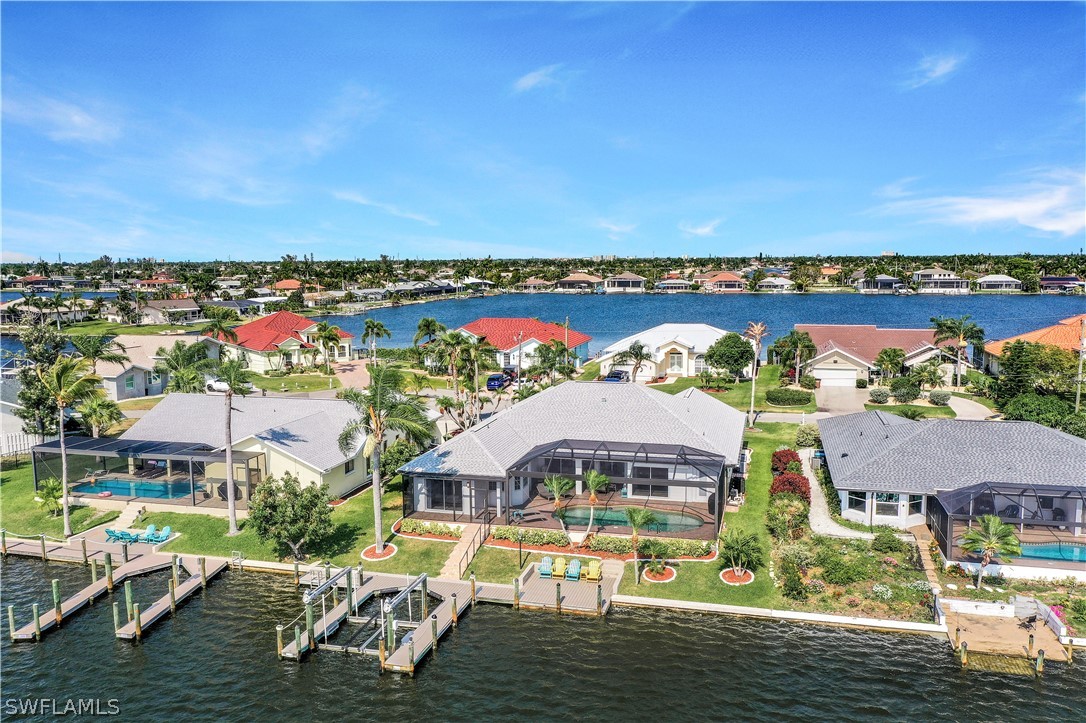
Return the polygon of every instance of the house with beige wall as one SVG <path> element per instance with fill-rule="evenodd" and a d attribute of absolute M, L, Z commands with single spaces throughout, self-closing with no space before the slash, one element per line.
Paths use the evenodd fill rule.
<path fill-rule="evenodd" d="M 616 357 L 635 343 L 641 343 L 653 354 L 653 360 L 644 364 L 638 371 L 637 378 L 640 382 L 663 377 L 695 377 L 709 366 L 705 363 L 705 354 L 710 346 L 729 332 L 707 324 L 693 323 L 665 323 L 622 339 L 605 348 L 598 359 L 602 374 L 618 368 L 632 373 L 632 364 L 617 363 Z M 750 375 L 749 367 L 744 373 Z"/>

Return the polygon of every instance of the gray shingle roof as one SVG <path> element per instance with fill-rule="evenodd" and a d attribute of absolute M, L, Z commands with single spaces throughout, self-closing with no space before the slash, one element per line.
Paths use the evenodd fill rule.
<path fill-rule="evenodd" d="M 885 412 L 871 411 L 820 420 L 819 425 L 828 466 L 835 486 L 840 489 L 891 491 L 931 494 L 939 490 L 957 489 L 983 482 L 1006 482 L 1081 488 L 1086 487 L 1086 440 L 1030 422 L 991 422 L 945 419 L 911 421 Z"/>
<path fill-rule="evenodd" d="M 530 397 L 406 464 L 400 469 L 413 473 L 504 478 L 509 467 L 536 446 L 566 439 L 608 442 L 650 443 L 680 445 L 725 456 L 728 464 L 736 464 L 741 449 L 744 414 L 693 388 L 671 395 L 636 384 L 597 382 L 567 382 Z"/>
<path fill-rule="evenodd" d="M 345 401 L 336 400 L 270 397 L 246 397 L 235 396 L 233 400 L 232 431 L 234 444 L 253 436 L 321 471 L 326 471 L 348 460 L 338 447 L 338 435 L 347 423 L 356 418 L 353 407 Z M 173 393 L 168 395 L 127 431 L 122 435 L 122 439 L 199 442 L 221 450 L 224 446 L 224 424 L 225 404 L 223 396 Z"/>

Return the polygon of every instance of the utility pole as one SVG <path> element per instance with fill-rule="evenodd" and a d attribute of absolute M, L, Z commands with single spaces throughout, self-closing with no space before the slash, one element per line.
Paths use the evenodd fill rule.
<path fill-rule="evenodd" d="M 566 314 L 564 327 L 565 329 L 565 365 L 568 366 L 569 362 L 569 316 Z"/>
<path fill-rule="evenodd" d="M 1075 410 L 1076 414 L 1080 411 L 1083 380 L 1083 374 L 1084 358 L 1086 358 L 1086 315 L 1084 315 L 1080 321 L 1080 342 L 1078 368 L 1076 392 Z"/>
<path fill-rule="evenodd" d="M 517 343 L 517 379 L 518 387 L 521 383 L 522 371 L 522 347 L 523 331 L 519 331 L 517 334 L 518 345 Z"/>

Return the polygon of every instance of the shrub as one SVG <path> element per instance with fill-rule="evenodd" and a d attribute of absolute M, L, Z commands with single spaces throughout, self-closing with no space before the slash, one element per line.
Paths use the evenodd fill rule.
<path fill-rule="evenodd" d="M 860 561 L 850 561 L 841 556 L 837 556 L 829 561 L 823 568 L 823 577 L 827 582 L 837 585 L 847 585 L 864 579 L 868 575 L 867 566 Z"/>
<path fill-rule="evenodd" d="M 814 579 L 816 580 L 810 580 L 807 584 L 807 588 L 810 593 L 815 594 L 820 594 L 824 592 L 826 588 L 825 583 L 820 580 Z"/>
<path fill-rule="evenodd" d="M 667 558 L 690 557 L 705 557 L 712 553 L 713 547 L 711 541 L 687 539 L 657 538 L 641 538 L 639 542 L 639 551 L 644 543 L 651 539 L 661 542 L 664 546 Z"/>
<path fill-rule="evenodd" d="M 810 504 L 810 485 L 809 481 L 805 476 L 791 472 L 785 472 L 775 477 L 770 488 L 770 495 L 775 496 L 783 494 L 794 494 L 808 504 Z"/>
<path fill-rule="evenodd" d="M 810 403 L 812 396 L 809 391 L 784 388 L 770 389 L 766 391 L 766 399 L 768 403 L 777 406 L 801 406 Z"/>
<path fill-rule="evenodd" d="M 821 444 L 821 440 L 818 426 L 815 424 L 803 424 L 798 427 L 796 435 L 796 446 L 802 448 L 808 448 L 819 447 Z"/>
<path fill-rule="evenodd" d="M 884 553 L 891 553 L 904 552 L 907 546 L 905 542 L 901 540 L 893 533 L 887 530 L 880 530 L 871 543 L 871 549 L 877 552 Z"/>
<path fill-rule="evenodd" d="M 902 377 L 894 380 L 891 384 L 891 394 L 895 401 L 901 404 L 906 404 L 915 400 L 920 396 L 920 391 L 918 386 L 910 379 L 906 377 Z"/>
<path fill-rule="evenodd" d="M 856 389 L 864 389 L 868 387 L 868 380 L 865 378 L 856 378 Z"/>
<path fill-rule="evenodd" d="M 284 369 L 274 369 L 272 370 L 268 370 L 264 372 L 264 375 L 268 377 L 279 378 L 288 376 L 290 372 Z"/>
<path fill-rule="evenodd" d="M 1081 413 L 1077 413 L 1066 416 L 1058 426 L 1060 430 L 1075 436 L 1086 438 L 1086 414 Z"/>
<path fill-rule="evenodd" d="M 798 568 L 794 564 L 784 563 L 780 567 L 782 583 L 782 593 L 784 596 L 794 600 L 805 600 L 808 595 L 807 587 L 804 583 L 802 576 Z"/>
<path fill-rule="evenodd" d="M 632 549 L 631 540 L 627 538 L 597 535 L 593 535 L 589 540 L 587 545 L 590 550 L 597 552 L 604 552 L 622 555 L 630 553 Z"/>
<path fill-rule="evenodd" d="M 876 387 L 869 390 L 869 400 L 875 404 L 884 404 L 888 402 L 890 398 L 890 393 L 886 388 Z"/>
<path fill-rule="evenodd" d="M 815 471 L 816 478 L 821 487 L 831 514 L 836 515 L 841 515 L 841 504 L 840 497 L 832 482 L 832 479 L 827 468 L 824 466 Z"/>
<path fill-rule="evenodd" d="M 1073 410 L 1071 405 L 1058 397 L 1040 395 L 1031 393 L 1018 395 L 1001 407 L 1007 420 L 1030 421 L 1052 427 L 1059 425 L 1066 417 L 1070 416 Z"/>
<path fill-rule="evenodd" d="M 525 528 L 513 526 L 498 526 L 493 529 L 492 535 L 495 540 L 503 540 L 518 541 L 518 532 L 523 532 L 523 540 L 525 544 L 538 546 L 543 545 L 570 546 L 570 541 L 567 535 L 561 531 Z"/>
<path fill-rule="evenodd" d="M 814 554 L 808 545 L 799 542 L 784 545 L 780 548 L 779 553 L 782 562 L 793 564 L 802 569 L 810 567 L 813 561 Z"/>
<path fill-rule="evenodd" d="M 419 452 L 414 443 L 404 439 L 398 439 L 382 453 L 380 462 L 381 474 L 387 478 L 396 474 L 396 470 L 418 456 Z"/>
<path fill-rule="evenodd" d="M 797 474 L 802 474 L 803 470 L 802 463 L 794 461 L 787 464 L 786 472 Z"/>
<path fill-rule="evenodd" d="M 929 400 L 933 405 L 940 406 L 945 406 L 948 404 L 951 397 L 951 392 L 944 390 L 934 390 L 929 393 Z"/>
<path fill-rule="evenodd" d="M 886 584 L 874 584 L 871 590 L 872 597 L 878 600 L 885 601 L 890 600 L 893 596 L 892 590 Z"/>
<path fill-rule="evenodd" d="M 766 515 L 766 525 L 771 535 L 778 539 L 785 540 L 791 540 L 796 538 L 798 533 L 807 523 L 810 508 L 801 499 L 793 495 L 779 495 L 771 499 Z"/>
<path fill-rule="evenodd" d="M 429 534 L 446 537 L 450 537 L 459 539 L 462 534 L 461 528 L 438 522 L 429 522 L 410 518 L 406 518 L 401 521 L 400 528 L 400 533 L 411 534 Z"/>
<path fill-rule="evenodd" d="M 801 463 L 801 458 L 795 450 L 788 448 L 776 450 L 772 455 L 771 464 L 772 471 L 778 474 L 787 471 L 789 464 L 794 463 Z"/>
<path fill-rule="evenodd" d="M 812 390 L 816 388 L 818 384 L 818 382 L 816 378 L 810 375 L 802 375 L 800 379 L 800 385 L 803 389 Z"/>

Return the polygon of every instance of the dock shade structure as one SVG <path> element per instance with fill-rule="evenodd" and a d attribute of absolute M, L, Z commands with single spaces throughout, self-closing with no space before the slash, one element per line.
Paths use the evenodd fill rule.
<path fill-rule="evenodd" d="M 121 499 L 145 499 L 149 501 L 198 506 L 223 506 L 226 501 L 226 454 L 201 443 L 173 442 L 111 438 L 67 437 L 66 442 L 69 491 L 74 496 L 109 497 Z M 235 450 L 233 454 L 235 498 L 243 510 L 253 491 L 266 475 L 265 453 Z M 33 446 L 31 455 L 35 489 L 41 481 L 50 477 L 60 479 L 62 474 L 60 442 L 56 440 Z"/>
<path fill-rule="evenodd" d="M 1086 487 L 1007 482 L 1003 483 L 984 482 L 965 487 L 939 492 L 929 499 L 927 510 L 928 525 L 946 558 L 953 559 L 963 552 L 957 547 L 961 537 L 981 516 L 996 515 L 1004 522 L 1015 527 L 1017 536 L 1024 545 L 1037 544 L 1070 543 L 1086 544 Z"/>

